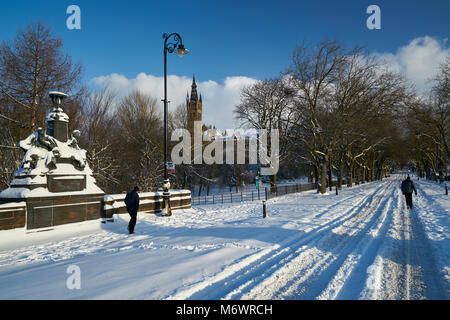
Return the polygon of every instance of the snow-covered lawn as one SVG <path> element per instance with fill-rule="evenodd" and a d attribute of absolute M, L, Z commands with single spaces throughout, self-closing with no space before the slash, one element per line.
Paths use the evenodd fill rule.
<path fill-rule="evenodd" d="M 415 180 L 419 193 L 419 197 L 413 197 L 415 208 L 409 213 L 399 187 L 404 175 L 393 175 L 382 181 L 343 189 L 337 197 L 334 193 L 320 195 L 312 191 L 270 199 L 267 204 L 268 218 L 262 219 L 262 205 L 261 201 L 196 207 L 167 217 L 139 214 L 135 235 L 127 235 L 126 228 L 129 217 L 125 215 L 116 216 L 116 222 L 105 224 L 94 221 L 56 227 L 49 231 L 28 233 L 25 229 L 0 231 L 0 299 L 424 299 L 448 299 L 450 290 L 450 221 L 449 216 L 450 198 L 444 194 L 444 186 L 422 180 Z M 67 289 L 68 266 L 79 266 L 81 289 Z"/>

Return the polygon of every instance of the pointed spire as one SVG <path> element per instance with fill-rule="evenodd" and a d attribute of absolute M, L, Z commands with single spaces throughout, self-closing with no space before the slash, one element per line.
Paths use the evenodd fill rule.
<path fill-rule="evenodd" d="M 190 101 L 194 101 L 194 102 L 198 101 L 197 86 L 195 80 L 195 73 L 193 76 L 192 90 L 191 91 Z"/>
<path fill-rule="evenodd" d="M 200 96 L 199 101 L 202 102 L 202 95 L 200 93 Z"/>

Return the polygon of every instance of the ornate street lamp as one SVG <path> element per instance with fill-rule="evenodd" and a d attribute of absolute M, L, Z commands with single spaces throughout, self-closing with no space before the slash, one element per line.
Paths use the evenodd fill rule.
<path fill-rule="evenodd" d="M 183 46 L 181 36 L 177 33 L 173 33 L 169 34 L 163 34 L 164 44 L 164 99 L 162 100 L 164 103 L 164 171 L 163 194 L 163 203 L 162 216 L 171 216 L 170 199 L 170 181 L 168 177 L 168 160 L 167 156 L 168 152 L 167 146 L 168 136 L 167 128 L 168 130 L 167 119 L 168 110 L 167 87 L 167 53 L 171 53 L 175 52 L 181 57 L 188 53 L 188 50 Z"/>

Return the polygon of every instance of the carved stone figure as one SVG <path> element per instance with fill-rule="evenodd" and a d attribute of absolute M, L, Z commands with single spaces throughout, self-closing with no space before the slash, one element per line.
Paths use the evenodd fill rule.
<path fill-rule="evenodd" d="M 80 150 L 79 146 L 78 145 L 78 139 L 80 138 L 81 134 L 82 133 L 78 130 L 74 130 L 71 134 L 71 138 L 68 140 L 68 144 L 69 146 L 78 150 Z"/>
<path fill-rule="evenodd" d="M 56 140 L 52 137 L 47 135 L 45 129 L 41 128 L 38 128 L 37 131 L 37 137 L 36 146 L 40 147 L 45 148 L 49 151 L 52 151 L 57 145 Z"/>
<path fill-rule="evenodd" d="M 58 146 L 56 141 L 53 137 L 46 135 L 45 129 L 39 127 L 36 132 L 34 132 L 29 136 L 25 139 L 19 142 L 19 147 L 25 151 L 25 155 L 22 164 L 22 168 L 29 170 L 37 169 L 39 160 L 44 160 L 45 166 L 50 170 L 56 169 L 56 158 L 60 157 Z"/>

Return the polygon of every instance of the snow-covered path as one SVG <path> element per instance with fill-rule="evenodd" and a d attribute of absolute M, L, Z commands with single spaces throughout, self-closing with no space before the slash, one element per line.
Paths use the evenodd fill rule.
<path fill-rule="evenodd" d="M 27 234 L 22 230 L 0 232 L 0 298 L 105 299 L 448 299 L 450 290 L 450 240 L 449 197 L 444 195 L 442 186 L 421 180 L 417 182 L 419 196 L 413 198 L 415 209 L 408 211 L 399 187 L 404 175 L 392 175 L 390 179 L 345 189 L 337 196 L 333 194 L 319 195 L 312 191 L 272 199 L 268 201 L 268 218 L 262 219 L 262 207 L 260 202 L 204 206 L 192 209 L 168 218 L 152 215 L 139 215 L 135 235 L 130 236 L 125 233 L 128 217 L 122 216 L 113 224 L 101 225 L 96 221 L 58 227 L 51 231 Z M 67 268 L 71 265 L 78 265 L 81 271 L 81 290 L 70 290 L 66 288 Z"/>

